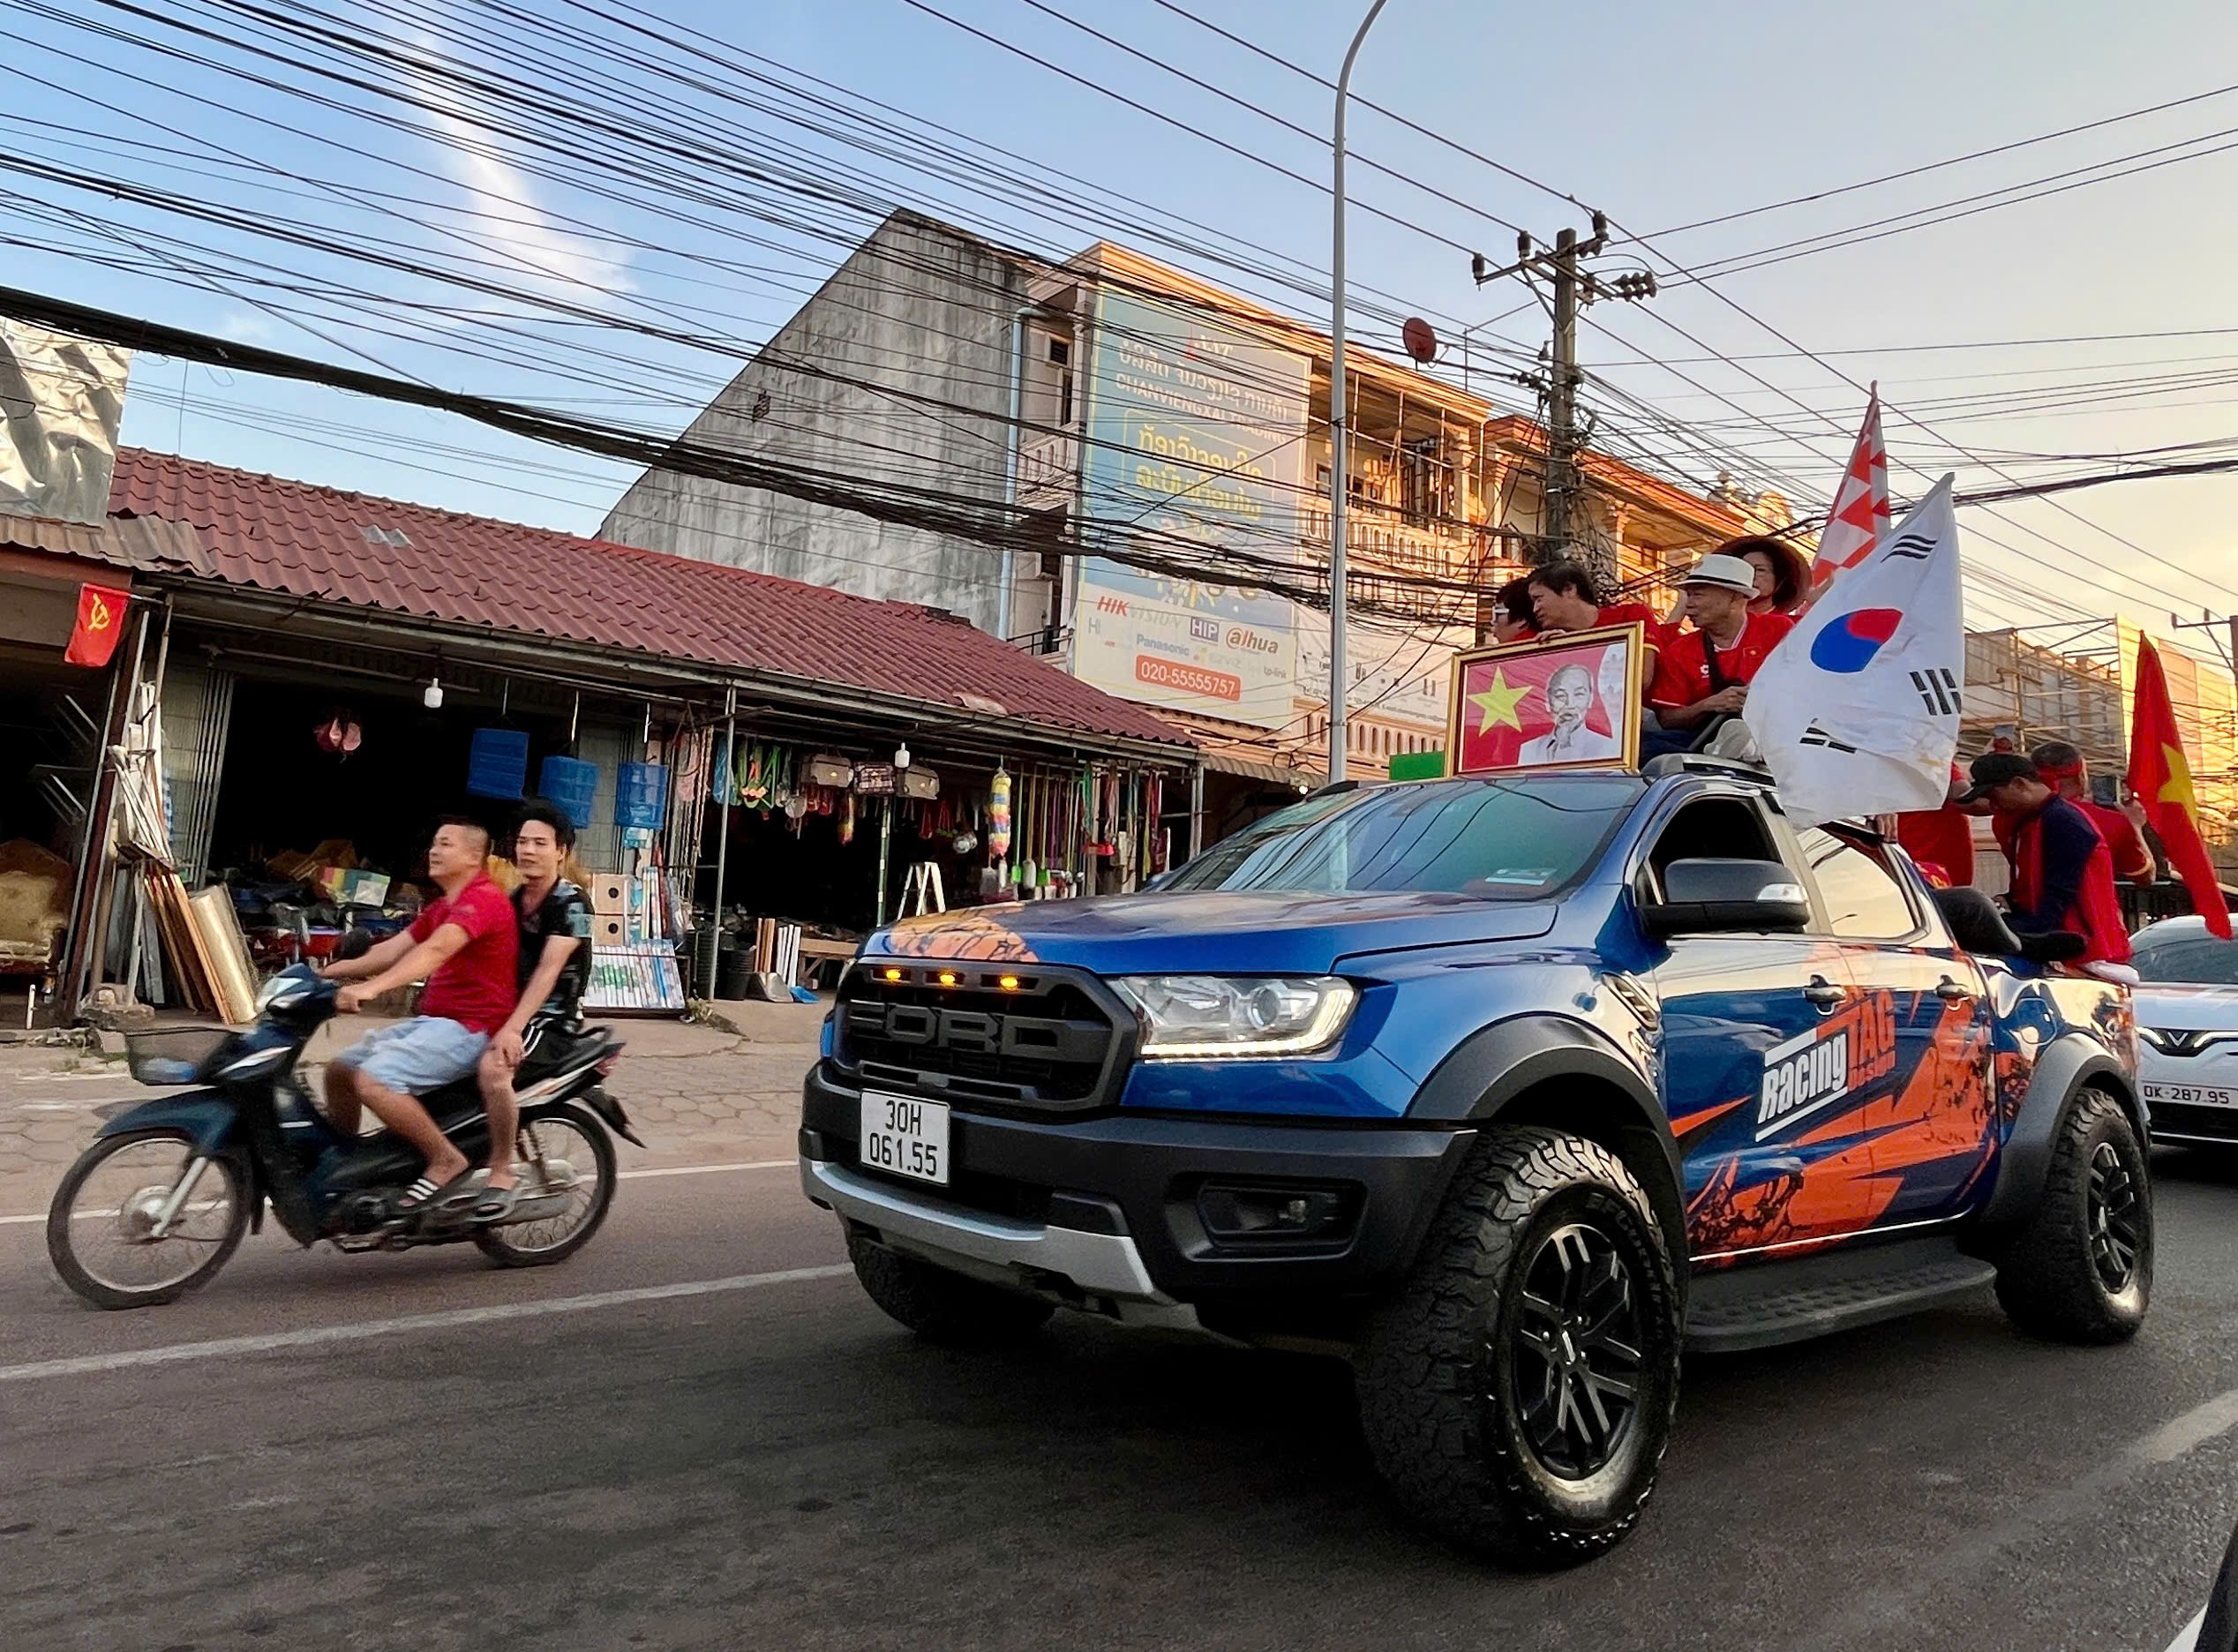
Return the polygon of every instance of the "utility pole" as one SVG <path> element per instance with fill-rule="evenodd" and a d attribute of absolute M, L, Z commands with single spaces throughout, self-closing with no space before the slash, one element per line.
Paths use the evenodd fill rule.
<path fill-rule="evenodd" d="M 1547 452 L 1543 491 L 1542 561 L 1558 559 L 1567 553 L 1574 507 L 1582 507 L 1578 493 L 1576 390 L 1581 376 L 1576 366 L 1576 331 L 1579 304 L 1579 239 L 1573 229 L 1558 231 L 1554 252 L 1547 262 L 1553 291 L 1551 356 L 1545 389 L 1547 412 Z M 1596 251 L 1605 235 L 1598 235 L 1585 246 Z"/>
<path fill-rule="evenodd" d="M 1539 391 L 1546 411 L 1547 451 L 1543 486 L 1543 532 L 1530 559 L 1539 566 L 1572 554 L 1572 537 L 1583 523 L 1583 488 L 1577 461 L 1590 435 L 1589 421 L 1581 421 L 1576 396 L 1584 375 L 1577 362 L 1577 322 L 1581 309 L 1607 297 L 1637 303 L 1656 296 L 1656 282 L 1651 271 L 1627 272 L 1604 282 L 1581 266 L 1606 250 L 1609 230 L 1606 215 L 1595 212 L 1592 235 L 1582 241 L 1574 229 L 1560 230 L 1551 249 L 1536 245 L 1528 232 L 1519 236 L 1516 262 L 1494 271 L 1481 254 L 1472 259 L 1472 274 L 1478 286 L 1509 276 L 1547 279 L 1552 289 L 1553 334 L 1544 377 L 1524 376 L 1521 381 Z M 1615 574 L 1613 556 L 1596 553 L 1591 559 L 1604 581 Z"/>

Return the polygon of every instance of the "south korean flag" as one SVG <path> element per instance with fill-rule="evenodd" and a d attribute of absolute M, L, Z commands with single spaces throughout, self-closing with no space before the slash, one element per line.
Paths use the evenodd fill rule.
<path fill-rule="evenodd" d="M 1765 661 L 1750 687 L 1743 717 L 1776 779 L 1784 808 L 1797 824 L 1938 807 L 1944 802 L 1963 706 L 1965 633 L 1950 476 L 1947 476 L 1865 560 L 1846 571 Z"/>

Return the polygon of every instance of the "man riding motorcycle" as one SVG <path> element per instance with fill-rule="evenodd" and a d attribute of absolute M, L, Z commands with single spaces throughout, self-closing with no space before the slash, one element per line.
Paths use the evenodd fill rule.
<path fill-rule="evenodd" d="M 369 1035 L 335 1057 L 326 1070 L 328 1119 L 344 1137 L 356 1135 L 364 1108 L 424 1156 L 427 1168 L 396 1203 L 399 1214 L 464 1215 L 477 1202 L 471 1162 L 437 1125 L 417 1097 L 475 1071 L 492 1035 L 503 1028 L 519 1000 L 518 935 L 513 905 L 487 875 L 490 834 L 474 822 L 452 820 L 438 828 L 428 852 L 428 874 L 443 891 L 406 931 L 380 942 L 357 958 L 329 964 L 321 973 L 349 983 L 337 995 L 337 1009 L 347 1014 L 395 987 L 425 979 L 418 1015 Z"/>
<path fill-rule="evenodd" d="M 537 800 L 523 808 L 515 828 L 512 860 L 524 880 L 512 897 L 518 934 L 519 1000 L 479 1059 L 477 1077 L 490 1126 L 488 1175 L 472 1213 L 476 1221 L 500 1220 L 513 1205 L 518 1112 L 513 1078 L 525 1055 L 546 1027 L 575 1025 L 587 982 L 592 915 L 589 901 L 576 885 L 560 876 L 561 864 L 575 845 L 575 826 L 563 810 Z"/>

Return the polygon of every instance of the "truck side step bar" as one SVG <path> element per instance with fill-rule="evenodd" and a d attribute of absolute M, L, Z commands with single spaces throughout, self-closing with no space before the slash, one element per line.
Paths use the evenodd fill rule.
<path fill-rule="evenodd" d="M 1821 1336 L 1965 1299 L 1994 1281 L 1994 1265 L 1960 1251 L 1948 1237 L 1932 1237 L 1888 1244 L 1845 1248 L 1791 1261 L 1696 1273 L 1692 1282 L 1685 1346 L 1692 1352 L 1728 1352 L 1760 1348 Z"/>

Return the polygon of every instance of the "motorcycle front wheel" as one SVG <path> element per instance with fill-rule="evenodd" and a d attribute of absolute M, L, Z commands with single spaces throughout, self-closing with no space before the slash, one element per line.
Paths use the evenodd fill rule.
<path fill-rule="evenodd" d="M 604 1220 L 613 1197 L 616 1157 L 608 1130 L 592 1114 L 572 1104 L 542 1112 L 522 1123 L 515 1155 L 516 1208 L 527 1213 L 473 1231 L 473 1242 L 492 1260 L 503 1266 L 537 1266 L 560 1262 L 586 1244 Z"/>
<path fill-rule="evenodd" d="M 49 1258 L 66 1286 L 86 1301 L 105 1310 L 166 1304 L 207 1282 L 229 1258 L 248 1228 L 250 1204 L 237 1160 L 227 1155 L 200 1160 L 189 1138 L 159 1130 L 109 1137 L 95 1143 L 70 1168 L 50 1204 L 46 1229 Z M 161 1219 L 175 1205 L 168 1228 Z"/>

